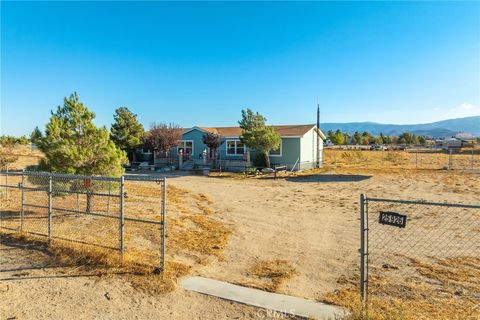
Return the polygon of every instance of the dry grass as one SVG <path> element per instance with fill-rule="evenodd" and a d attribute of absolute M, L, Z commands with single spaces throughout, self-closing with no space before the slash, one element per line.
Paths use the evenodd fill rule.
<path fill-rule="evenodd" d="M 395 319 L 415 320 L 420 319 L 436 319 L 440 320 L 455 319 L 480 319 L 479 299 L 480 295 L 480 257 L 459 257 L 447 259 L 435 259 L 433 263 L 429 263 L 411 259 L 411 264 L 417 270 L 419 278 L 414 281 L 399 280 L 383 275 L 370 276 L 370 282 L 368 304 L 368 317 L 362 309 L 358 292 L 358 278 L 347 279 L 343 278 L 338 281 L 345 287 L 323 297 L 323 301 L 346 307 L 352 311 L 351 319 L 370 319 L 374 320 Z"/>
<path fill-rule="evenodd" d="M 25 168 L 32 165 L 37 165 L 41 158 L 45 157 L 42 152 L 38 150 L 32 150 L 30 146 L 26 145 L 16 145 L 13 151 L 9 150 L 6 152 L 0 147 L 0 156 L 3 155 L 14 156 L 16 159 L 16 161 L 8 165 L 9 170 L 17 170 Z"/>
<path fill-rule="evenodd" d="M 167 266 L 162 276 L 152 276 L 152 271 L 159 266 L 159 256 L 161 226 L 125 220 L 125 254 L 122 260 L 118 252 L 119 242 L 119 231 L 118 219 L 99 217 L 86 214 L 65 214 L 54 210 L 52 222 L 53 241 L 48 248 L 52 252 L 56 262 L 68 262 L 77 267 L 101 270 L 108 274 L 124 273 L 130 282 L 140 289 L 155 292 L 162 292 L 173 290 L 178 277 L 185 275 L 191 268 L 200 263 L 205 264 L 214 259 L 221 259 L 221 255 L 227 244 L 232 230 L 216 219 L 216 212 L 212 207 L 212 202 L 207 196 L 176 187 L 169 182 L 167 190 Z M 161 187 L 154 182 L 138 182 L 126 181 L 125 217 L 131 217 L 157 221 L 161 221 Z M 45 235 L 37 236 L 26 233 L 11 239 L 24 243 L 30 241 L 43 242 L 46 246 L 47 220 L 47 209 L 28 208 L 25 213 L 24 230 Z M 9 189 L 9 200 L 2 199 L 0 206 L 2 214 L 0 234 L 11 233 L 19 229 L 20 193 L 18 189 Z M 118 200 L 110 200 L 107 205 L 106 197 L 95 197 L 93 207 L 94 212 L 108 213 L 114 217 L 118 215 Z M 66 195 L 53 198 L 54 207 L 75 209 L 77 204 L 76 195 Z M 26 195 L 26 202 L 42 205 L 47 205 L 47 198 L 44 191 Z M 82 211 L 85 207 L 85 199 L 81 198 L 78 205 Z M 9 179 L 9 184 L 16 185 L 18 177 Z"/>
<path fill-rule="evenodd" d="M 326 149 L 324 152 L 324 165 L 333 169 L 342 168 L 361 168 L 382 170 L 387 169 L 406 169 L 413 170 L 417 169 L 430 170 L 439 170 L 449 166 L 449 155 L 442 153 L 419 153 L 417 154 L 404 151 L 380 151 L 358 150 L 346 150 Z M 472 169 L 473 163 L 473 169 L 480 170 L 480 154 L 476 153 L 472 158 L 472 154 L 452 154 L 452 167 L 455 169 Z"/>
<path fill-rule="evenodd" d="M 257 262 L 248 270 L 247 275 L 250 279 L 237 283 L 240 285 L 259 289 L 271 292 L 278 292 L 286 281 L 296 275 L 296 271 L 294 267 L 293 268 L 287 260 L 262 260 Z"/>
<path fill-rule="evenodd" d="M 197 263 L 205 264 L 209 256 L 214 256 L 219 258 L 227 245 L 229 237 L 232 231 L 222 223 L 203 215 L 187 215 L 173 220 L 168 224 L 173 226 L 167 237 L 168 247 L 171 252 L 185 253 L 190 257 L 194 258 Z"/>
<path fill-rule="evenodd" d="M 190 267 L 184 264 L 174 261 L 167 262 L 164 272 L 157 275 L 152 267 L 150 260 L 134 252 L 126 252 L 123 257 L 118 252 L 102 250 L 101 248 L 93 246 L 87 246 L 66 241 L 56 240 L 50 243 L 43 237 L 23 233 L 11 233 L 9 234 L 1 233 L 1 241 L 11 243 L 20 244 L 28 249 L 39 250 L 45 253 L 49 260 L 48 264 L 63 268 L 61 272 L 67 274 L 78 274 L 87 273 L 90 275 L 94 274 L 105 277 L 112 276 L 120 276 L 134 285 L 137 289 L 153 293 L 163 293 L 173 291 L 176 287 L 176 283 L 178 278 L 188 274 Z"/>

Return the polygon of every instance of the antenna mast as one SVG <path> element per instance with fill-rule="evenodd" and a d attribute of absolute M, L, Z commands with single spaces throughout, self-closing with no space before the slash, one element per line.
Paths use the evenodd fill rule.
<path fill-rule="evenodd" d="M 317 97 L 317 122 L 316 124 L 318 132 L 316 137 L 317 145 L 316 152 L 317 150 L 316 159 L 316 168 L 320 168 L 320 136 L 319 132 L 320 128 L 320 109 L 318 99 Z"/>

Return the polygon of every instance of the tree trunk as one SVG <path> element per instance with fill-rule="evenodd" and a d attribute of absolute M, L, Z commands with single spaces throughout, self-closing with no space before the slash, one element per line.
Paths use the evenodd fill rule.
<path fill-rule="evenodd" d="M 132 151 L 132 163 L 135 162 L 136 162 L 136 151 L 134 148 Z"/>
<path fill-rule="evenodd" d="M 267 151 L 265 152 L 264 153 L 265 161 L 267 169 L 268 168 L 270 168 L 271 164 L 270 166 L 269 152 Z"/>

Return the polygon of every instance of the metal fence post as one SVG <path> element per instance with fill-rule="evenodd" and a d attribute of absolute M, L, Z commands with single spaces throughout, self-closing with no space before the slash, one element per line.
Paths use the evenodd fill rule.
<path fill-rule="evenodd" d="M 364 194 L 361 194 L 360 197 L 360 293 L 363 306 L 365 306 L 366 298 L 366 287 L 365 285 L 367 280 L 366 277 L 366 271 L 365 269 L 366 263 L 365 259 L 366 255 L 366 251 L 365 240 L 366 242 L 365 234 L 366 230 L 365 226 L 366 222 L 365 215 L 365 207 L 366 199 Z"/>
<path fill-rule="evenodd" d="M 453 150 L 451 148 L 449 151 L 449 169 L 451 170 L 453 169 L 452 164 L 452 154 Z"/>
<path fill-rule="evenodd" d="M 8 167 L 8 163 L 6 163 L 6 167 L 5 182 L 5 200 L 8 200 L 8 176 L 9 172 Z"/>
<path fill-rule="evenodd" d="M 122 174 L 120 182 L 120 215 L 119 219 L 120 223 L 119 222 L 120 240 L 120 251 L 123 257 L 124 251 L 124 177 Z"/>
<path fill-rule="evenodd" d="M 23 232 L 24 222 L 24 174 L 25 170 L 22 170 L 21 183 L 20 182 L 21 194 L 21 203 L 20 220 L 20 231 Z"/>
<path fill-rule="evenodd" d="M 471 165 L 471 169 L 474 170 L 474 149 L 472 146 L 472 150 Z"/>
<path fill-rule="evenodd" d="M 167 190 L 167 180 L 165 177 L 163 180 L 162 201 L 162 221 L 161 248 L 160 269 L 162 272 L 165 268 L 165 262 L 166 258 L 165 258 L 166 236 L 166 212 Z"/>
<path fill-rule="evenodd" d="M 52 174 L 50 174 L 49 177 L 48 197 L 48 238 L 49 242 L 51 240 L 52 230 L 52 192 L 53 188 L 52 187 Z"/>

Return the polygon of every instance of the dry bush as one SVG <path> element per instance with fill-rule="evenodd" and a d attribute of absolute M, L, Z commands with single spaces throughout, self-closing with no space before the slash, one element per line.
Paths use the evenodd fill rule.
<path fill-rule="evenodd" d="M 287 280 L 288 280 L 297 274 L 295 268 L 290 265 L 288 261 L 284 260 L 262 260 L 255 263 L 247 272 L 248 280 L 239 282 L 238 284 L 271 292 L 277 292 Z"/>
<path fill-rule="evenodd" d="M 397 164 L 395 163 L 400 163 L 401 159 L 400 155 L 396 152 L 392 151 L 388 151 L 390 152 L 387 152 L 385 157 L 385 161 L 387 161 Z"/>
<path fill-rule="evenodd" d="M 365 155 L 361 150 L 351 150 L 349 151 L 345 151 L 341 153 L 341 158 L 348 162 L 354 162 L 354 163 L 367 161 L 368 158 Z"/>

